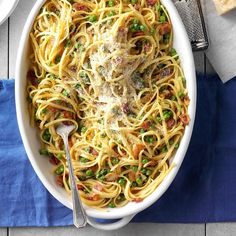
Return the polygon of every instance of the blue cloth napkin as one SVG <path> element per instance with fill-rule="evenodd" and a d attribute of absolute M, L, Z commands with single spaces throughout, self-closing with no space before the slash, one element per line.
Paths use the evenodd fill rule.
<path fill-rule="evenodd" d="M 236 121 L 236 79 L 231 80 L 226 84 L 222 84 L 217 76 L 210 77 L 198 76 L 197 82 L 198 88 L 197 114 L 193 134 L 190 145 L 182 166 L 175 180 L 165 194 L 153 205 L 136 216 L 132 221 L 136 222 L 190 223 L 232 221 L 236 221 Z M 0 207 L 0 226 L 63 226 L 72 224 L 72 212 L 61 204 L 48 193 L 34 172 L 27 158 L 20 136 L 18 129 L 15 112 L 14 91 L 14 80 L 0 80 L 0 87 Z"/>

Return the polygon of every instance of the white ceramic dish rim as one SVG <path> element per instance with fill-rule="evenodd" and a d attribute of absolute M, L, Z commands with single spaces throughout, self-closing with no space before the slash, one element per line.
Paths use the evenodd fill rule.
<path fill-rule="evenodd" d="M 3 24 L 3 23 L 11 14 L 14 10 L 17 5 L 19 0 L 10 1 L 8 0 L 3 0 L 0 4 L 0 25 Z"/>
<path fill-rule="evenodd" d="M 85 206 L 87 215 L 91 217 L 105 219 L 117 219 L 136 214 L 148 207 L 158 200 L 168 188 L 177 174 L 185 155 L 190 141 L 195 117 L 196 103 L 196 82 L 195 69 L 191 46 L 189 42 L 187 34 L 180 17 L 171 0 L 162 0 L 163 5 L 164 4 L 168 11 L 172 21 L 174 34 L 174 46 L 177 50 L 179 54 L 184 72 L 187 82 L 188 92 L 191 101 L 189 107 L 189 114 L 191 119 L 190 123 L 186 128 L 185 133 L 173 161 L 176 165 L 155 191 L 140 203 L 136 203 L 132 202 L 121 208 L 110 209 L 102 211 Z M 26 66 L 27 62 L 23 59 L 27 58 L 26 54 L 27 49 L 28 37 L 35 17 L 45 0 L 37 0 L 30 13 L 24 27 L 19 46 L 16 65 L 16 84 L 15 89 L 16 107 L 18 123 L 23 143 L 30 161 L 36 173 L 43 184 L 53 196 L 65 206 L 72 209 L 72 203 L 69 197 L 64 195 L 61 190 L 56 188 L 54 179 L 50 179 L 44 172 L 44 168 L 39 166 L 39 159 L 38 149 L 32 143 L 36 139 L 35 132 L 29 125 L 29 120 L 26 108 L 25 90 Z M 49 165 L 46 160 L 44 165 Z"/>

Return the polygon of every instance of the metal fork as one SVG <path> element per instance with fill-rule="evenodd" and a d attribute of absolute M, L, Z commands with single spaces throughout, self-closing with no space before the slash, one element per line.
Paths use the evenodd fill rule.
<path fill-rule="evenodd" d="M 66 154 L 67 161 L 69 169 L 70 184 L 72 193 L 73 211 L 73 221 L 74 225 L 78 228 L 84 227 L 87 223 L 87 219 L 85 211 L 82 205 L 81 201 L 77 187 L 74 173 L 69 150 L 68 142 L 68 138 L 71 132 L 75 129 L 75 125 L 65 125 L 61 123 L 57 128 L 56 130 L 57 134 L 61 136 L 64 142 Z"/>

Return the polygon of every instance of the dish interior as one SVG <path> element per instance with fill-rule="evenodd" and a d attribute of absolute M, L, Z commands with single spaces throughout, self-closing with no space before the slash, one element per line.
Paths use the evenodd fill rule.
<path fill-rule="evenodd" d="M 181 164 L 187 149 L 190 139 L 195 116 L 196 96 L 195 70 L 192 53 L 186 32 L 182 23 L 171 1 L 167 1 L 162 1 L 164 5 L 169 13 L 173 27 L 174 40 L 173 47 L 175 48 L 179 55 L 186 80 L 188 93 L 190 100 L 189 110 L 190 122 L 186 129 L 179 148 L 176 153 L 173 159 L 175 166 L 172 170 L 156 190 L 149 196 L 139 203 L 131 202 L 121 208 L 107 209 L 100 211 L 85 206 L 87 214 L 92 217 L 108 219 L 114 219 L 123 217 L 140 211 L 151 205 L 153 203 L 164 193 L 174 178 Z M 39 154 L 40 144 L 37 130 L 31 127 L 29 121 L 28 108 L 24 92 L 26 87 L 26 77 L 29 67 L 29 58 L 28 60 L 29 50 L 28 35 L 32 25 L 34 18 L 43 2 L 42 0 L 37 2 L 29 17 L 25 27 L 21 41 L 17 63 L 16 76 L 17 80 L 16 89 L 16 98 L 17 114 L 20 130 L 25 148 L 32 165 L 40 179 L 53 196 L 66 206 L 72 209 L 72 203 L 70 197 L 63 188 L 61 188 L 55 183 L 55 179 L 52 173 L 52 168 L 44 158 Z"/>

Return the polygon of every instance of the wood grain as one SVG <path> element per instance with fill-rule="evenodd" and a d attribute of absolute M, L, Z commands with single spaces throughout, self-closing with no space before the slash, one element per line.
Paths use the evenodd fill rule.
<path fill-rule="evenodd" d="M 9 77 L 14 79 L 15 75 L 15 65 L 18 47 L 19 46 L 19 42 L 23 28 L 23 27 L 28 16 L 35 2 L 35 0 L 20 0 L 13 14 L 11 15 L 10 19 L 10 23 L 9 48 Z"/>
<path fill-rule="evenodd" d="M 213 223 L 211 224 L 207 224 L 206 227 L 206 236 L 235 236 L 236 234 L 236 223 Z"/>
<path fill-rule="evenodd" d="M 8 76 L 8 21 L 5 21 L 0 27 L 0 79 L 6 79 Z"/>
<path fill-rule="evenodd" d="M 22 236 L 20 235 L 29 236 L 35 236 L 33 235 L 42 236 L 96 236 L 118 236 L 122 235 L 127 236 L 141 236 L 145 235 L 152 236 L 159 236 L 157 235 L 164 236 L 205 236 L 204 224 L 160 224 L 142 223 L 136 224 L 132 223 L 119 230 L 111 231 L 103 231 L 95 229 L 89 226 L 83 229 L 76 229 L 75 227 L 51 228 L 26 228 L 10 229 L 10 236 Z"/>
<path fill-rule="evenodd" d="M 7 236 L 7 228 L 0 228 L 0 236 Z"/>

